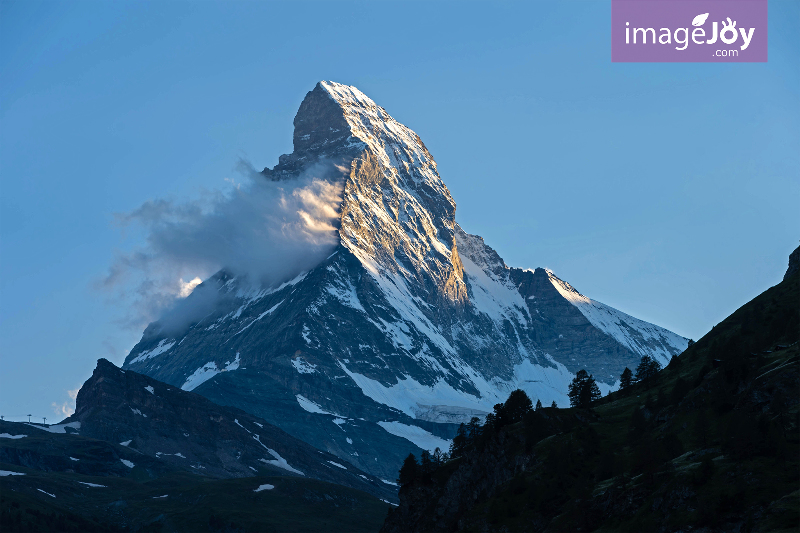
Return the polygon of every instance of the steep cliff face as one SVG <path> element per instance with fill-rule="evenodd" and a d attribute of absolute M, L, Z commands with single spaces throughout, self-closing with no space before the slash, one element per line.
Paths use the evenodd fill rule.
<path fill-rule="evenodd" d="M 420 138 L 355 88 L 322 81 L 305 98 L 295 119 L 294 151 L 262 174 L 290 188 L 292 181 L 311 172 L 342 187 L 338 227 L 339 243 L 323 262 L 276 287 L 252 287 L 239 273 L 222 271 L 200 286 L 218 296 L 213 312 L 181 331 L 164 333 L 158 323 L 152 323 L 123 366 L 204 395 L 218 403 L 239 407 L 318 447 L 346 459 L 365 470 L 393 481 L 400 463 L 407 453 L 447 446 L 457 423 L 486 414 L 514 388 L 524 388 L 532 398 L 567 404 L 567 386 L 577 368 L 585 368 L 596 375 L 604 392 L 612 387 L 623 368 L 648 353 L 663 362 L 686 348 L 686 339 L 590 300 L 545 270 L 525 271 L 511 268 L 479 237 L 465 233 L 455 221 L 455 202 L 438 173 L 435 162 Z M 192 306 L 194 293 L 184 303 Z"/>

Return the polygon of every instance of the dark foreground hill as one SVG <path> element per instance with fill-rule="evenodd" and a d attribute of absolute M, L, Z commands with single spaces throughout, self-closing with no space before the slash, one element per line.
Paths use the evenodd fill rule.
<path fill-rule="evenodd" d="M 130 371 L 124 371 L 101 359 L 94 373 L 79 391 L 76 413 L 59 425 L 44 426 L 0 421 L 0 531 L 353 531 L 378 531 L 391 501 L 396 501 L 395 488 L 336 457 L 316 449 L 256 417 L 230 407 L 219 406 L 202 397 Z"/>
<path fill-rule="evenodd" d="M 81 435 L 125 446 L 142 455 L 157 459 L 176 468 L 215 478 L 250 477 L 257 473 L 309 477 L 365 491 L 383 499 L 396 501 L 396 490 L 394 486 L 369 475 L 336 456 L 319 450 L 293 437 L 262 419 L 235 408 L 216 405 L 201 395 L 182 390 L 136 372 L 122 370 L 101 358 L 92 376 L 78 392 L 75 414 L 62 422 L 66 426 L 76 426 Z"/>
<path fill-rule="evenodd" d="M 114 532 L 131 531 L 154 532 L 258 532 L 262 531 L 303 532 L 335 531 L 348 532 L 373 532 L 379 529 L 389 505 L 364 492 L 308 478 L 264 475 L 233 479 L 213 479 L 175 470 L 151 477 L 143 470 L 129 472 L 125 475 L 104 475 L 102 468 L 95 474 L 86 474 L 78 465 L 92 463 L 89 469 L 100 466 L 95 454 L 104 448 L 104 443 L 83 437 L 47 434 L 18 424 L 2 423 L 0 431 L 16 435 L 23 429 L 29 440 L 19 439 L 32 455 L 39 455 L 41 440 L 64 440 L 76 458 L 75 469 L 47 470 L 0 462 L 0 530 L 4 533 L 31 531 L 74 532 Z"/>
<path fill-rule="evenodd" d="M 800 482 L 798 405 L 800 401 L 800 289 L 800 272 L 790 267 L 786 278 L 733 313 L 649 381 L 636 384 L 593 403 L 590 409 L 543 409 L 528 411 L 519 423 L 474 428 L 464 451 L 446 462 L 419 467 L 415 475 L 400 487 L 400 507 L 390 511 L 382 531 L 387 533 L 414 531 L 797 531 L 800 524 Z"/>

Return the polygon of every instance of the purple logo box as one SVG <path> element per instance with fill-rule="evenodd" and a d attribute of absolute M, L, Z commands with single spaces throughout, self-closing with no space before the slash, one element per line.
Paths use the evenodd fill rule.
<path fill-rule="evenodd" d="M 612 62 L 767 62 L 767 0 L 612 0 L 611 28 Z"/>

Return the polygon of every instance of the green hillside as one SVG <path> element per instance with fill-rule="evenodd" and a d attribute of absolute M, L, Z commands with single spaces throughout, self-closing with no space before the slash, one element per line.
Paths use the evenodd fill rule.
<path fill-rule="evenodd" d="M 474 430 L 464 451 L 454 458 L 421 470 L 400 489 L 401 507 L 391 510 L 382 531 L 690 531 L 797 531 L 800 524 L 800 482 L 798 405 L 800 401 L 800 344 L 800 273 L 795 273 L 733 313 L 651 379 L 596 401 L 587 409 L 540 409 L 527 412 L 521 421 L 503 426 L 493 423 Z"/>
<path fill-rule="evenodd" d="M 0 434 L 17 435 L 26 434 L 26 438 L 0 439 L 0 471 L 25 474 L 0 476 L 0 532 L 30 531 L 135 531 L 152 532 L 193 531 L 257 532 L 266 531 L 295 532 L 374 532 L 380 528 L 390 505 L 369 494 L 339 485 L 306 478 L 268 475 L 267 471 L 254 473 L 254 477 L 219 480 L 184 472 L 124 447 L 80 436 L 47 433 L 25 424 L 1 422 Z M 254 492 L 261 485 L 272 485 L 272 489 Z M 129 460 L 135 466 L 129 469 L 121 459 Z"/>
<path fill-rule="evenodd" d="M 3 478 L 0 496 L 0 531 L 141 531 L 146 532 L 193 531 L 259 532 L 264 531 L 297 532 L 373 532 L 379 529 L 389 505 L 363 492 L 324 482 L 293 477 L 257 477 L 223 480 L 211 480 L 180 473 L 145 482 L 122 478 L 90 477 L 64 473 L 43 472 L 0 464 L 0 469 L 26 472 L 26 476 L 7 476 Z M 254 492 L 260 485 L 271 484 L 273 489 Z M 80 481 L 104 486 L 96 487 L 81 485 Z"/>

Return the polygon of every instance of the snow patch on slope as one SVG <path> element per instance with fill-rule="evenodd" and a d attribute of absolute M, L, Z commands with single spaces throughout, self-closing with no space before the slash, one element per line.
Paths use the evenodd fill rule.
<path fill-rule="evenodd" d="M 524 301 L 517 288 L 506 280 L 500 279 L 490 271 L 484 270 L 476 264 L 465 254 L 460 254 L 464 271 L 467 276 L 467 282 L 472 289 L 471 301 L 477 310 L 487 315 L 495 322 L 499 324 L 513 317 L 521 324 L 527 324 L 527 309 Z"/>
<path fill-rule="evenodd" d="M 637 354 L 655 356 L 662 365 L 667 365 L 672 354 L 684 351 L 688 345 L 688 340 L 670 331 L 626 314 L 611 307 L 591 299 L 581 294 L 568 283 L 555 276 L 551 271 L 547 270 L 550 281 L 559 293 L 582 313 L 591 324 L 611 336 Z"/>
<path fill-rule="evenodd" d="M 52 433 L 64 434 L 67 433 L 66 428 L 70 428 L 75 430 L 79 430 L 81 426 L 81 422 L 77 421 L 64 424 L 60 424 L 47 426 L 43 426 L 31 424 L 26 423 L 26 425 L 45 431 Z"/>
<path fill-rule="evenodd" d="M 271 460 L 259 459 L 259 461 L 276 466 L 285 470 L 304 476 L 304 473 L 290 466 L 286 460 L 275 451 L 267 447 L 268 452 L 276 459 Z"/>
<path fill-rule="evenodd" d="M 267 315 L 272 313 L 286 300 L 282 300 L 276 304 L 268 310 L 263 312 L 249 323 L 238 331 L 235 335 L 241 334 L 255 323 L 260 320 Z"/>
<path fill-rule="evenodd" d="M 140 353 L 132 360 L 127 364 L 129 365 L 155 357 L 164 353 L 171 349 L 175 345 L 176 341 L 168 342 L 167 343 L 168 339 L 162 339 L 156 347 L 150 350 L 146 350 Z"/>
<path fill-rule="evenodd" d="M 316 365 L 310 363 L 299 357 L 295 357 L 290 361 L 299 374 L 312 374 L 316 372 Z"/>
<path fill-rule="evenodd" d="M 377 423 L 385 430 L 392 435 L 398 436 L 410 441 L 424 450 L 432 452 L 437 448 L 443 451 L 449 451 L 450 441 L 442 439 L 419 427 L 404 424 L 395 421 L 391 422 L 386 422 L 382 421 Z"/>
<path fill-rule="evenodd" d="M 495 404 L 504 402 L 512 391 L 518 388 L 524 390 L 534 402 L 538 399 L 548 404 L 554 401 L 563 406 L 570 405 L 566 392 L 573 376 L 565 366 L 547 357 L 553 366 L 542 367 L 525 358 L 520 364 L 514 366 L 512 379 L 506 380 L 498 378 L 487 379 L 463 362 L 459 369 L 479 392 L 478 396 L 456 389 L 444 380 L 439 378 L 432 386 L 425 385 L 406 375 L 397 379 L 394 385 L 387 386 L 374 379 L 351 371 L 340 360 L 339 365 L 361 389 L 362 393 L 378 403 L 389 406 L 414 418 L 439 422 L 468 422 L 472 416 L 483 416 L 492 411 Z M 607 392 L 610 386 L 599 383 L 602 392 Z"/>
<path fill-rule="evenodd" d="M 339 416 L 324 410 L 318 405 L 310 400 L 299 394 L 296 394 L 296 399 L 298 403 L 302 408 L 308 412 L 318 414 L 323 414 Z"/>
<path fill-rule="evenodd" d="M 239 368 L 240 360 L 240 353 L 237 352 L 235 360 L 232 362 L 226 362 L 226 366 L 222 369 L 218 369 L 215 362 L 209 362 L 197 369 L 194 373 L 190 375 L 181 387 L 182 390 L 191 391 L 203 383 L 209 380 L 221 372 L 235 370 Z"/>

